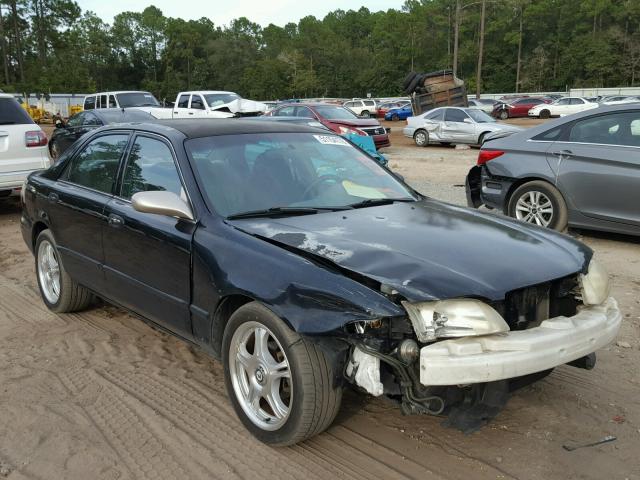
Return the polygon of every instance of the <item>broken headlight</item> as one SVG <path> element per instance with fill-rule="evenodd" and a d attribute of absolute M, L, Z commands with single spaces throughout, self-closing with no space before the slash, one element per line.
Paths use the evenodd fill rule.
<path fill-rule="evenodd" d="M 441 338 L 477 336 L 509 331 L 509 326 L 496 310 L 482 301 L 471 299 L 453 299 L 438 301 L 413 303 L 407 302 L 401 302 L 407 312 L 419 341 L 425 343 Z"/>
<path fill-rule="evenodd" d="M 602 265 L 592 258 L 589 265 L 587 274 L 583 274 L 579 275 L 580 292 L 584 305 L 597 305 L 601 304 L 608 298 L 610 291 L 609 277 L 607 271 Z"/>

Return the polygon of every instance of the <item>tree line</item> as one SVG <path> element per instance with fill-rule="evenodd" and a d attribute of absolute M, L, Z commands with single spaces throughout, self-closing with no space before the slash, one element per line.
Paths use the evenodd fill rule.
<path fill-rule="evenodd" d="M 284 26 L 261 26 L 242 17 L 225 26 L 216 24 L 214 17 L 190 21 L 167 17 L 153 5 L 140 12 L 123 11 L 108 24 L 91 11 L 83 11 L 74 0 L 0 0 L 0 90 L 22 92 L 87 92 L 122 89 L 144 89 L 171 101 L 179 90 L 208 88 L 235 91 L 246 97 L 264 100 L 303 97 L 391 96 L 401 94 L 402 80 L 410 70 L 427 71 L 452 68 L 466 81 L 470 91 L 495 92 L 532 91 L 563 91 L 568 87 L 608 87 L 637 85 L 640 74 L 640 0 L 407 0 L 401 9 L 373 12 L 364 7 L 356 11 L 335 10 L 321 19 L 310 16 Z"/>

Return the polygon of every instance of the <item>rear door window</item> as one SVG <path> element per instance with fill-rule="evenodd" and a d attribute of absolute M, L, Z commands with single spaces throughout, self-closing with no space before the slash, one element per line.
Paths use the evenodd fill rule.
<path fill-rule="evenodd" d="M 120 160 L 126 148 L 129 138 L 129 134 L 114 134 L 101 136 L 92 140 L 75 156 L 62 177 L 69 182 L 104 193 L 111 193 L 113 188 Z"/>
<path fill-rule="evenodd" d="M 135 193 L 149 191 L 168 191 L 181 196 L 182 186 L 172 153 L 168 145 L 159 139 L 140 136 L 135 141 L 130 152 L 122 184 L 121 196 L 126 199 L 130 199 Z"/>
<path fill-rule="evenodd" d="M 0 98 L 0 125 L 25 124 L 33 124 L 34 122 L 24 109 L 19 104 L 14 98 L 8 98 Z"/>
<path fill-rule="evenodd" d="M 614 113 L 606 115 L 601 115 L 577 121 L 573 124 L 569 137 L 570 142 L 617 145 L 640 147 L 640 112 L 625 112 L 623 113 Z"/>
<path fill-rule="evenodd" d="M 96 107 L 96 97 L 94 96 L 90 96 L 85 98 L 84 106 L 84 110 L 88 110 L 97 108 Z"/>
<path fill-rule="evenodd" d="M 108 102 L 109 102 L 108 107 L 111 108 L 117 108 L 117 104 L 116 101 L 115 96 L 111 95 L 109 95 Z"/>
<path fill-rule="evenodd" d="M 108 99 L 107 95 L 101 95 L 100 98 L 100 108 L 108 108 Z"/>
<path fill-rule="evenodd" d="M 294 116 L 295 114 L 295 106 L 288 106 L 280 109 L 276 111 L 275 115 L 278 116 Z"/>
<path fill-rule="evenodd" d="M 425 119 L 435 121 L 441 121 L 442 119 L 443 114 L 443 110 L 439 109 L 428 113 L 424 116 Z"/>
<path fill-rule="evenodd" d="M 189 103 L 190 95 L 186 94 L 185 96 L 184 94 L 180 96 L 179 99 L 177 107 L 180 108 L 188 108 Z"/>
<path fill-rule="evenodd" d="M 580 105 L 584 104 L 584 101 L 582 99 L 578 98 L 571 98 L 570 100 L 570 104 L 573 105 Z"/>

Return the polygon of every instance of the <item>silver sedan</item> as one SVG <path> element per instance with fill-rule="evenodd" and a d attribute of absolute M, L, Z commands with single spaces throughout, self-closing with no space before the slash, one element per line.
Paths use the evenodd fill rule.
<path fill-rule="evenodd" d="M 512 132 L 521 131 L 521 128 L 497 122 L 494 118 L 479 109 L 454 107 L 441 107 L 429 111 L 421 115 L 407 118 L 407 125 L 403 130 L 404 135 L 415 140 L 416 145 L 425 147 L 434 142 L 445 144 L 482 144 L 487 135 L 500 131 L 508 131 Z"/>

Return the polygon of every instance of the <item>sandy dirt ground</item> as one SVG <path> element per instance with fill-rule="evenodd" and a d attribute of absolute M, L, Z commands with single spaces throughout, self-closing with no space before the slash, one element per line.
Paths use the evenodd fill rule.
<path fill-rule="evenodd" d="M 468 436 L 441 425 L 443 419 L 424 416 L 406 417 L 386 401 L 347 393 L 340 416 L 327 432 L 303 444 L 285 449 L 272 449 L 252 440 L 236 418 L 225 394 L 221 365 L 196 349 L 109 305 L 100 305 L 82 313 L 56 316 L 45 309 L 37 291 L 33 260 L 19 233 L 19 204 L 0 203 L 0 478 L 33 479 L 262 479 L 374 479 L 640 479 L 640 239 L 589 232 L 570 232 L 594 248 L 613 276 L 613 291 L 626 317 L 617 343 L 599 351 L 596 370 L 586 371 L 566 366 L 558 367 L 549 377 L 514 394 L 504 411 L 491 424 Z M 392 165 L 423 193 L 455 203 L 464 203 L 463 177 L 478 155 L 476 150 L 433 147 L 419 149 L 398 136 L 402 123 L 393 125 L 393 147 L 386 150 Z M 618 437 L 614 443 L 567 452 L 561 446 L 566 443 L 595 441 L 609 434 Z M 478 255 L 490 246 L 478 245 Z"/>

